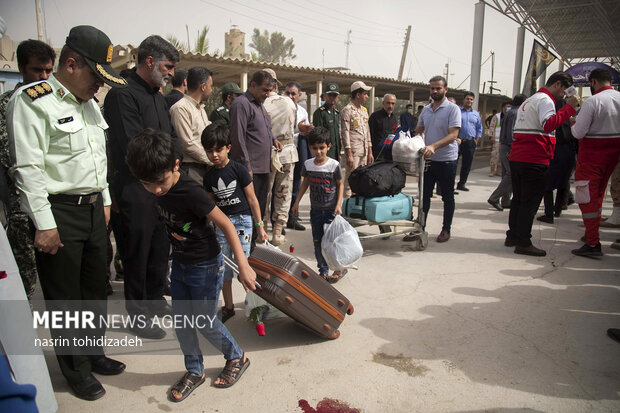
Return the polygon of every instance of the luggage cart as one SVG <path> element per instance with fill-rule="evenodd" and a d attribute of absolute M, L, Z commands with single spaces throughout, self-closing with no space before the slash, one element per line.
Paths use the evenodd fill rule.
<path fill-rule="evenodd" d="M 425 216 L 422 205 L 424 180 L 425 160 L 423 155 L 424 149 L 419 150 L 418 165 L 418 173 L 419 177 L 418 184 L 418 210 L 417 217 L 410 220 L 401 220 L 380 222 L 376 222 L 355 218 L 342 216 L 355 228 L 366 226 L 376 226 L 389 227 L 390 231 L 378 234 L 366 235 L 360 235 L 360 240 L 390 237 L 396 235 L 410 234 L 414 237 L 415 249 L 419 251 L 425 250 L 428 244 L 428 233 L 424 230 L 426 217 Z"/>

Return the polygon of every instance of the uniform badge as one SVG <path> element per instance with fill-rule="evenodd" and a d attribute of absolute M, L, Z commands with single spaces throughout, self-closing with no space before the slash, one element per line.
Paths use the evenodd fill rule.
<path fill-rule="evenodd" d="M 59 88 L 57 91 L 57 94 L 62 98 L 64 96 L 65 92 L 63 88 Z"/>
<path fill-rule="evenodd" d="M 106 58 L 106 62 L 109 63 L 112 61 L 113 50 L 113 46 L 111 43 L 108 47 Z"/>
<path fill-rule="evenodd" d="M 33 101 L 37 99 L 42 96 L 44 96 L 51 93 L 52 89 L 50 85 L 45 82 L 41 83 L 25 89 L 25 92 Z"/>
<path fill-rule="evenodd" d="M 75 119 L 71 116 L 63 118 L 57 120 L 59 124 L 64 124 L 70 122 L 71 122 Z"/>

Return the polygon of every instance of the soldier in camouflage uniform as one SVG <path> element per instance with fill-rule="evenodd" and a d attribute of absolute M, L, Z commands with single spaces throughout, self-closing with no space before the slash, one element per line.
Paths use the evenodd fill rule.
<path fill-rule="evenodd" d="M 222 104 L 213 110 L 209 118 L 212 123 L 218 120 L 224 121 L 229 127 L 230 123 L 229 112 L 230 106 L 236 97 L 240 96 L 243 92 L 238 86 L 235 82 L 230 82 L 225 84 L 224 84 L 221 90 L 222 96 Z"/>
<path fill-rule="evenodd" d="M 297 150 L 294 143 L 294 133 L 297 110 L 295 103 L 288 97 L 279 95 L 275 92 L 271 92 L 269 97 L 264 101 L 264 106 L 271 119 L 271 128 L 273 136 L 282 144 L 282 150 L 275 155 L 281 166 L 281 170 L 276 170 L 273 162 L 271 167 L 268 199 L 268 205 L 273 196 L 271 219 L 273 223 L 273 231 L 271 243 L 276 246 L 282 244 L 285 240 L 282 231 L 288 220 L 288 215 L 291 204 L 294 168 L 295 164 L 298 160 Z M 277 80 L 275 73 L 270 69 L 264 69 L 267 71 Z"/>
<path fill-rule="evenodd" d="M 34 227 L 25 212 L 21 211 L 19 200 L 14 184 L 7 173 L 11 165 L 9 150 L 6 116 L 6 110 L 8 102 L 18 88 L 25 85 L 42 80 L 47 80 L 52 72 L 56 54 L 50 46 L 40 41 L 34 40 L 27 40 L 20 43 L 16 51 L 19 70 L 24 81 L 17 85 L 15 89 L 0 95 L 0 161 L 2 172 L 6 177 L 9 188 L 6 209 L 8 221 L 7 234 L 24 286 L 28 299 L 31 299 L 35 289 L 37 278 L 37 272 L 34 248 Z"/>
<path fill-rule="evenodd" d="M 358 167 L 373 163 L 374 159 L 371 149 L 371 139 L 369 129 L 368 120 L 369 116 L 366 107 L 362 106 L 368 98 L 368 92 L 371 88 L 366 85 L 361 81 L 356 81 L 351 86 L 351 101 L 348 105 L 344 107 L 341 113 L 342 135 L 342 143 L 344 147 L 346 167 L 344 198 L 350 198 L 352 194 L 348 181 L 352 171 Z"/>

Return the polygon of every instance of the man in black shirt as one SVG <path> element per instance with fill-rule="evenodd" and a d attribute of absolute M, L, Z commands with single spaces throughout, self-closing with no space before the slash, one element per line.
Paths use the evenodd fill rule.
<path fill-rule="evenodd" d="M 383 108 L 371 114 L 369 120 L 369 126 L 371 137 L 373 155 L 376 160 L 379 153 L 379 146 L 382 140 L 389 134 L 394 132 L 398 127 L 398 119 L 393 113 L 396 102 L 396 97 L 392 94 L 385 94 L 382 102 Z"/>
<path fill-rule="evenodd" d="M 170 308 L 163 297 L 163 290 L 168 267 L 169 244 L 163 224 L 159 218 L 155 198 L 134 178 L 125 162 L 126 145 L 133 137 L 146 128 L 152 128 L 174 136 L 165 99 L 159 91 L 174 74 L 174 68 L 179 59 L 179 53 L 172 45 L 159 36 L 154 35 L 146 38 L 139 46 L 137 67 L 127 79 L 128 87 L 123 89 L 112 89 L 106 97 L 104 107 L 105 118 L 109 126 L 109 145 L 111 161 L 117 173 L 111 186 L 113 198 L 119 211 L 118 220 L 114 225 L 115 233 L 122 233 L 122 243 L 118 245 L 125 272 L 124 280 L 126 307 L 129 315 L 164 315 L 170 313 Z M 155 324 L 142 328 L 135 326 L 131 331 L 140 337 L 157 339 L 166 336 L 166 332 Z"/>
<path fill-rule="evenodd" d="M 173 88 L 165 98 L 168 108 L 170 108 L 183 97 L 187 91 L 187 79 L 188 71 L 183 69 L 175 69 L 174 75 L 171 79 L 171 81 Z"/>

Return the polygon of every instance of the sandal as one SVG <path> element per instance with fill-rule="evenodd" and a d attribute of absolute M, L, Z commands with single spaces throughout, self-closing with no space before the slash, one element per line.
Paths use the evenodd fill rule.
<path fill-rule="evenodd" d="M 221 322 L 224 323 L 229 319 L 235 315 L 235 311 L 234 307 L 231 309 L 228 308 L 224 306 L 222 306 L 222 309 Z"/>
<path fill-rule="evenodd" d="M 245 357 L 245 352 L 242 357 L 238 359 L 232 360 L 228 360 L 223 370 L 217 377 L 221 381 L 219 385 L 214 383 L 214 387 L 221 388 L 227 388 L 233 386 L 239 379 L 245 371 L 250 364 L 249 358 Z M 242 360 L 245 358 L 245 361 Z"/>
<path fill-rule="evenodd" d="M 202 376 L 195 375 L 190 373 L 191 372 L 186 372 L 182 378 L 177 381 L 174 385 L 169 388 L 168 393 L 168 400 L 172 402 L 181 402 L 191 394 L 193 390 L 202 384 L 205 380 L 205 373 L 203 372 Z M 181 398 L 175 398 L 172 391 L 176 391 L 181 394 Z"/>
<path fill-rule="evenodd" d="M 334 273 L 330 276 L 326 276 L 325 278 L 328 282 L 332 284 L 336 283 L 346 275 L 348 271 L 349 270 L 345 269 L 341 271 L 334 271 Z"/>

